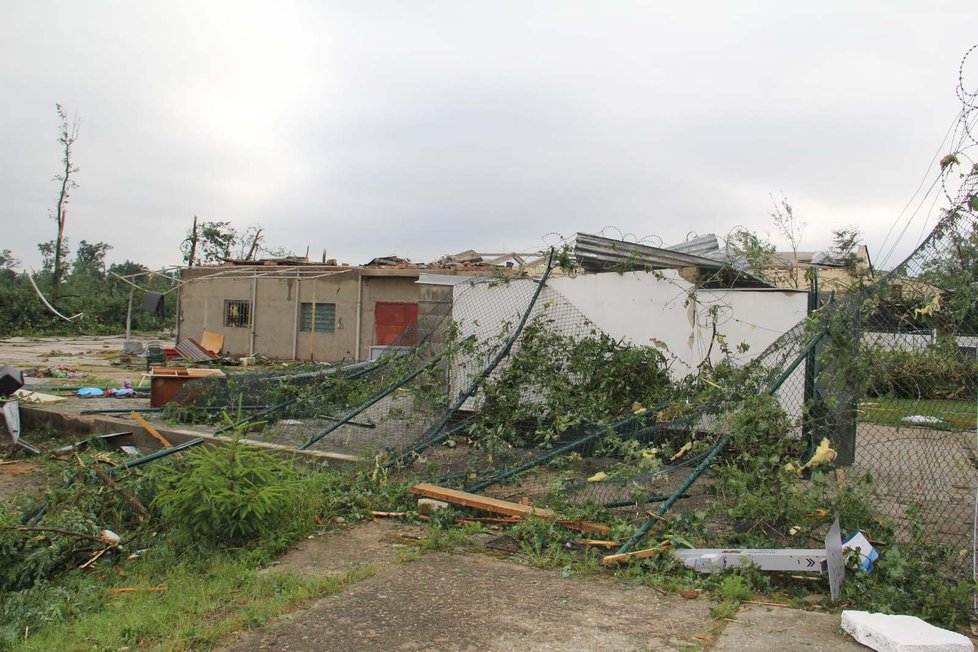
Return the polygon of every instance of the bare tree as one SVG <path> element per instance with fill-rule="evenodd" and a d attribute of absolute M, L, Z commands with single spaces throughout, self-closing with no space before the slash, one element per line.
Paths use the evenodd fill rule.
<path fill-rule="evenodd" d="M 66 249 L 64 242 L 64 233 L 67 214 L 66 209 L 71 191 L 79 186 L 71 177 L 80 170 L 74 165 L 72 157 L 72 148 L 78 137 L 79 122 L 77 116 L 73 117 L 70 121 L 62 106 L 57 103 L 56 108 L 61 122 L 58 142 L 61 144 L 63 170 L 54 176 L 54 180 L 60 182 L 60 188 L 55 213 L 50 216 L 56 221 L 57 229 L 57 235 L 54 241 L 52 287 L 52 300 L 57 300 L 60 292 L 60 286 L 65 277 L 64 260 Z"/>
<path fill-rule="evenodd" d="M 184 253 L 184 259 L 188 267 L 193 267 L 195 263 L 199 235 L 198 226 L 198 218 L 195 214 L 191 231 L 180 246 Z"/>
<path fill-rule="evenodd" d="M 798 269 L 798 253 L 805 228 L 808 224 L 795 216 L 793 208 L 782 191 L 780 199 L 776 198 L 774 194 L 770 195 L 775 209 L 771 214 L 774 224 L 778 231 L 788 242 L 792 252 L 793 262 L 790 277 L 790 282 L 795 288 L 799 288 Z"/>

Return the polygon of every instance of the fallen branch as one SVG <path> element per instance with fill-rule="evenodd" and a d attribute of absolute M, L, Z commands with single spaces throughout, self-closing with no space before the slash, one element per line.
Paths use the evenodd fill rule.
<path fill-rule="evenodd" d="M 758 601 L 749 600 L 745 600 L 741 602 L 743 604 L 773 607 L 788 608 L 792 608 L 792 606 L 788 604 L 772 602 Z"/>
<path fill-rule="evenodd" d="M 96 561 L 100 558 L 114 546 L 104 548 L 96 553 L 87 561 L 78 567 L 79 570 L 84 569 L 92 565 Z"/>
<path fill-rule="evenodd" d="M 160 592 L 169 590 L 167 586 L 157 586 L 153 587 L 128 587 L 110 588 L 109 593 L 119 594 L 145 591 L 152 592 Z"/>
<path fill-rule="evenodd" d="M 407 512 L 391 512 L 377 511 L 371 510 L 370 513 L 372 516 L 379 517 L 391 517 L 389 518 L 403 517 L 407 515 Z"/>
<path fill-rule="evenodd" d="M 116 484 L 105 471 L 93 464 L 92 468 L 106 486 L 112 489 L 130 503 L 143 517 L 148 518 L 149 514 L 148 510 L 139 500 Z"/>
<path fill-rule="evenodd" d="M 32 527 L 20 526 L 22 527 L 6 528 L 7 529 L 14 529 L 18 531 L 29 532 L 48 532 L 61 534 L 89 540 L 103 544 L 109 543 L 103 537 L 90 535 L 83 533 L 66 530 L 58 528 L 42 527 Z"/>

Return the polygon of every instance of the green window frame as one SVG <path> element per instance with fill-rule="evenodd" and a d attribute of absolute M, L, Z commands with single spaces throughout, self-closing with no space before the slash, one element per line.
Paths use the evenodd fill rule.
<path fill-rule="evenodd" d="M 300 304 L 299 332 L 311 332 L 314 324 L 316 333 L 331 333 L 335 332 L 336 322 L 335 303 L 304 303 Z"/>

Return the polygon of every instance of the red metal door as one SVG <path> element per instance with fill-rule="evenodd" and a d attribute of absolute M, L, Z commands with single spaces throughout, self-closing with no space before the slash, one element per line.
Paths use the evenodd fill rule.
<path fill-rule="evenodd" d="M 416 303 L 402 303 L 378 302 L 375 306 L 375 336 L 374 341 L 375 345 L 387 346 L 394 343 L 407 327 L 412 325 L 417 321 L 418 313 L 418 307 Z M 400 343 L 409 346 L 415 344 L 413 336 Z"/>

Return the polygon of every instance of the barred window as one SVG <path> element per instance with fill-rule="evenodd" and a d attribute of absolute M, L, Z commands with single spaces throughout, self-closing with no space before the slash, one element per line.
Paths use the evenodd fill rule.
<path fill-rule="evenodd" d="M 331 303 L 301 303 L 300 310 L 299 330 L 305 332 L 312 332 L 314 323 L 315 328 L 315 332 L 326 332 L 330 333 L 335 332 L 335 326 L 336 322 L 335 313 L 335 304 Z"/>
<path fill-rule="evenodd" d="M 250 323 L 250 301 L 234 300 L 225 300 L 224 305 L 224 327 L 247 327 Z"/>

